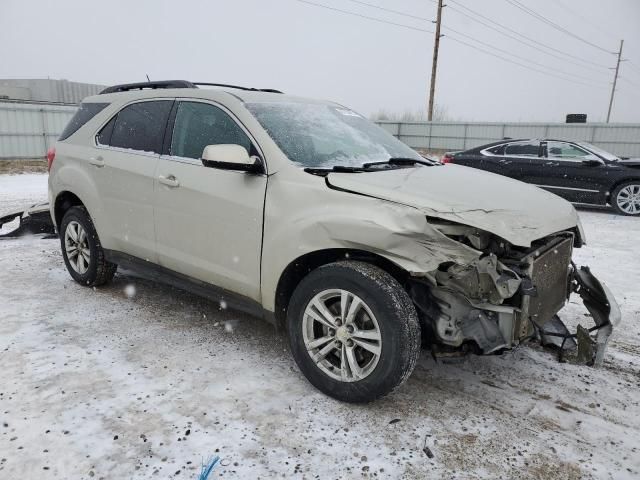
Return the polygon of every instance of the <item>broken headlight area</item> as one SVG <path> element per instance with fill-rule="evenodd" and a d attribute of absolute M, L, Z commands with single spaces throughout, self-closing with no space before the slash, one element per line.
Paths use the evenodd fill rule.
<path fill-rule="evenodd" d="M 562 359 L 574 357 L 578 362 L 600 366 L 612 328 L 620 319 L 619 309 L 611 293 L 591 273 L 587 267 L 577 269 L 572 262 L 573 245 L 577 244 L 573 232 L 561 232 L 536 241 L 528 248 L 516 247 L 501 239 L 477 229 L 441 221 L 436 228 L 449 237 L 478 250 L 479 256 L 474 262 L 464 265 L 453 262 L 442 263 L 437 270 L 422 278 L 413 278 L 410 283 L 410 291 L 422 321 L 424 343 L 430 345 L 435 355 L 452 355 L 470 352 L 484 354 L 497 353 L 531 339 L 539 339 L 544 346 L 558 349 Z M 564 307 L 572 293 L 579 294 L 596 325 L 588 329 L 578 325 L 578 332 L 571 334 L 556 314 Z"/>

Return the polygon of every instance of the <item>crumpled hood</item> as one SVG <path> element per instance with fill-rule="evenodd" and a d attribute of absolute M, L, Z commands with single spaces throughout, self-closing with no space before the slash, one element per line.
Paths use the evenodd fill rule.
<path fill-rule="evenodd" d="M 476 169 L 455 165 L 408 168 L 367 173 L 330 173 L 327 177 L 327 182 L 330 187 L 394 202 L 418 208 L 427 215 L 478 228 L 493 233 L 517 246 L 530 246 L 531 242 L 550 234 L 575 227 L 579 221 L 576 211 L 570 203 L 555 195 L 531 185 L 505 177 Z"/>

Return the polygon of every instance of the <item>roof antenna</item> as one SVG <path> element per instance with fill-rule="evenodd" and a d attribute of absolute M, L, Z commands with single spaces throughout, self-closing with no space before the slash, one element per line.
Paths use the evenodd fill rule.
<path fill-rule="evenodd" d="M 147 73 L 146 75 L 147 81 L 150 83 L 151 82 L 149 77 Z"/>

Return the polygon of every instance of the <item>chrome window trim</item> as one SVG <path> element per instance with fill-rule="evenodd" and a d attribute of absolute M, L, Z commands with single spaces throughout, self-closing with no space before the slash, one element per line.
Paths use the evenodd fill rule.
<path fill-rule="evenodd" d="M 159 159 L 164 160 L 180 163 L 203 167 L 202 161 L 199 158 L 198 160 L 191 158 L 172 155 L 161 155 Z"/>
<path fill-rule="evenodd" d="M 534 139 L 530 140 L 520 141 L 509 141 L 502 143 L 496 144 L 486 148 L 480 151 L 481 154 L 485 156 L 500 158 L 509 157 L 509 158 L 526 159 L 528 160 L 533 159 L 543 159 L 546 157 L 536 156 L 514 155 L 497 155 L 490 152 L 489 153 L 489 149 L 499 147 L 506 146 L 510 144 L 515 144 L 530 143 Z M 543 142 L 537 139 L 538 143 L 542 143 Z"/>
<path fill-rule="evenodd" d="M 549 185 L 545 185 L 535 184 L 535 186 L 542 188 L 560 189 L 563 190 L 580 191 L 594 193 L 600 193 L 600 190 L 584 189 L 580 188 L 568 187 L 555 186 Z"/>
<path fill-rule="evenodd" d="M 118 151 L 132 152 L 145 154 L 148 156 L 151 154 L 160 156 L 160 154 L 153 152 L 147 152 L 131 149 L 126 149 L 119 147 L 113 147 L 109 145 L 105 145 L 98 143 L 97 137 L 102 128 L 121 112 L 125 108 L 133 104 L 154 101 L 175 101 L 175 97 L 160 97 L 156 98 L 136 99 L 121 105 L 115 113 L 111 115 L 103 122 L 102 122 L 93 135 L 93 139 L 94 147 L 102 149 Z"/>
<path fill-rule="evenodd" d="M 604 161 L 598 156 L 584 147 L 579 145 L 574 142 L 559 140 L 544 140 L 546 156 L 541 158 L 546 158 L 550 160 L 561 161 L 575 162 L 582 163 L 583 160 L 600 160 L 604 165 Z M 548 148 L 546 146 L 549 142 L 566 144 L 571 146 L 588 154 L 584 157 L 555 157 L 549 156 L 548 152 Z M 593 158 L 589 158 L 590 155 Z"/>

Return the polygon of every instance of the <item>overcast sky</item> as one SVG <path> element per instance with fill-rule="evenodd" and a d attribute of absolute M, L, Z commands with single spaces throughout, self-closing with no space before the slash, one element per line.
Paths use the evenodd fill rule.
<path fill-rule="evenodd" d="M 367 115 L 382 109 L 393 112 L 426 110 L 434 34 L 421 31 L 435 28 L 427 21 L 368 7 L 351 0 L 309 0 L 317 3 L 414 28 L 405 28 L 353 16 L 293 0 L 120 0 L 98 1 L 86 0 L 0 0 L 0 78 L 64 78 L 76 81 L 109 84 L 156 79 L 184 79 L 276 88 L 300 95 L 333 99 Z M 565 113 L 587 113 L 591 122 L 605 119 L 608 103 L 615 56 L 596 47 L 616 52 L 622 37 L 625 41 L 621 74 L 611 121 L 640 122 L 640 0 L 518 0 L 575 35 L 594 43 L 594 47 L 559 31 L 522 11 L 506 0 L 450 0 L 443 11 L 443 27 L 435 102 L 445 107 L 450 117 L 457 120 L 564 121 Z M 464 6 L 558 51 L 544 50 L 557 56 L 550 56 L 494 31 L 459 13 L 479 18 Z M 436 6 L 433 0 L 364 0 L 369 3 L 427 19 L 435 18 Z M 456 39 L 561 78 L 553 77 L 507 62 L 458 43 Z"/>

